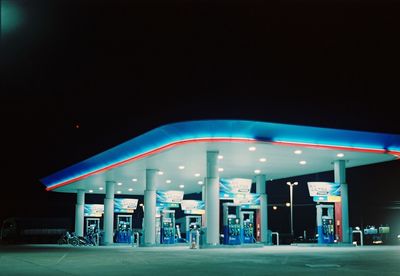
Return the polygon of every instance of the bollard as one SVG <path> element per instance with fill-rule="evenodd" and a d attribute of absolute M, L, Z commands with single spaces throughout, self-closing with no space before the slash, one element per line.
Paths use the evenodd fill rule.
<path fill-rule="evenodd" d="M 363 246 L 363 232 L 360 230 L 354 230 L 353 229 L 352 234 L 359 233 L 360 235 L 360 246 Z M 356 245 L 357 245 L 357 244 L 355 241 Z"/>
<path fill-rule="evenodd" d="M 271 238 L 272 236 L 272 235 L 276 235 L 277 244 L 275 245 L 279 246 L 279 233 L 277 232 L 271 232 Z"/>

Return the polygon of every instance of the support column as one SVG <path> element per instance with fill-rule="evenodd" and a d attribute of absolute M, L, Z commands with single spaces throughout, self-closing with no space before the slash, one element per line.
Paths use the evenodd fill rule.
<path fill-rule="evenodd" d="M 104 243 L 105 245 L 109 245 L 113 244 L 114 224 L 114 199 L 115 181 L 106 181 L 106 196 L 104 200 Z"/>
<path fill-rule="evenodd" d="M 77 190 L 77 199 L 75 213 L 75 234 L 78 236 L 83 236 L 84 234 L 84 208 L 85 194 L 85 190 L 80 190 Z"/>
<path fill-rule="evenodd" d="M 257 175 L 256 178 L 256 192 L 260 194 L 260 226 L 261 242 L 264 243 L 269 243 L 268 232 L 268 198 L 266 192 L 266 175 Z"/>
<path fill-rule="evenodd" d="M 346 175 L 345 160 L 336 160 L 334 163 L 334 179 L 335 183 L 340 183 L 341 185 L 341 201 L 342 217 L 342 221 L 341 225 L 342 229 L 342 235 L 343 235 L 342 239 L 343 243 L 349 243 L 350 241 L 349 217 L 348 210 L 348 187 L 346 181 Z"/>
<path fill-rule="evenodd" d="M 203 200 L 206 207 L 206 201 L 207 203 L 206 196 L 206 183 L 207 181 L 205 177 L 203 182 L 202 189 L 202 202 Z M 202 216 L 202 228 L 206 228 L 207 226 L 207 222 L 206 224 L 207 218 L 206 220 L 206 216 L 205 212 Z"/>
<path fill-rule="evenodd" d="M 156 180 L 156 176 L 157 170 L 153 169 L 146 169 L 146 189 L 144 193 L 144 207 L 145 205 L 144 214 L 144 231 L 145 245 L 154 245 L 156 242 L 156 228 L 155 230 L 156 222 Z"/>
<path fill-rule="evenodd" d="M 206 190 L 206 208 L 207 230 L 206 229 L 207 237 L 207 244 L 212 245 L 219 245 L 220 229 L 219 228 L 220 220 L 219 184 L 218 159 L 218 151 L 207 151 L 207 180 L 205 185 L 207 185 Z"/>

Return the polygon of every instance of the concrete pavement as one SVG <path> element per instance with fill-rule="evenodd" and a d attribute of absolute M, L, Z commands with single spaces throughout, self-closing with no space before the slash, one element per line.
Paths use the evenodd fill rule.
<path fill-rule="evenodd" d="M 268 246 L 260 248 L 223 248 L 194 250 L 187 247 L 135 248 L 127 246 L 95 247 L 74 247 L 67 245 L 28 245 L 24 246 L 0 246 L 0 275 L 145 275 L 320 275 L 400 275 L 400 246 L 331 247 Z"/>

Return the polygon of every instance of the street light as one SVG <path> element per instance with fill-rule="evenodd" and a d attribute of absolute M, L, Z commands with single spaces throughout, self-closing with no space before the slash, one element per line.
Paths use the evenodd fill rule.
<path fill-rule="evenodd" d="M 298 182 L 290 183 L 292 182 L 287 182 L 287 186 L 288 184 L 290 188 L 290 222 L 291 232 L 291 236 L 294 237 L 293 224 L 293 186 L 299 185 L 298 184 Z"/>

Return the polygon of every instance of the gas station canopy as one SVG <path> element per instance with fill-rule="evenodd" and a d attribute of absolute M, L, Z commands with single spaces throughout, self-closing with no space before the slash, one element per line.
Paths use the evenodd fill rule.
<path fill-rule="evenodd" d="M 164 125 L 126 142 L 46 177 L 40 180 L 49 191 L 76 193 L 78 189 L 100 194 L 105 193 L 105 181 L 110 180 L 117 181 L 116 191 L 121 194 L 142 195 L 145 189 L 146 168 L 159 170 L 157 180 L 157 190 L 183 190 L 185 194 L 200 192 L 206 173 L 206 151 L 219 151 L 219 175 L 224 178 L 252 178 L 258 174 L 265 174 L 268 179 L 278 179 L 332 170 L 334 160 L 346 160 L 346 168 L 400 159 L 400 135 L 323 128 L 239 120 L 206 120 L 182 122 Z"/>

